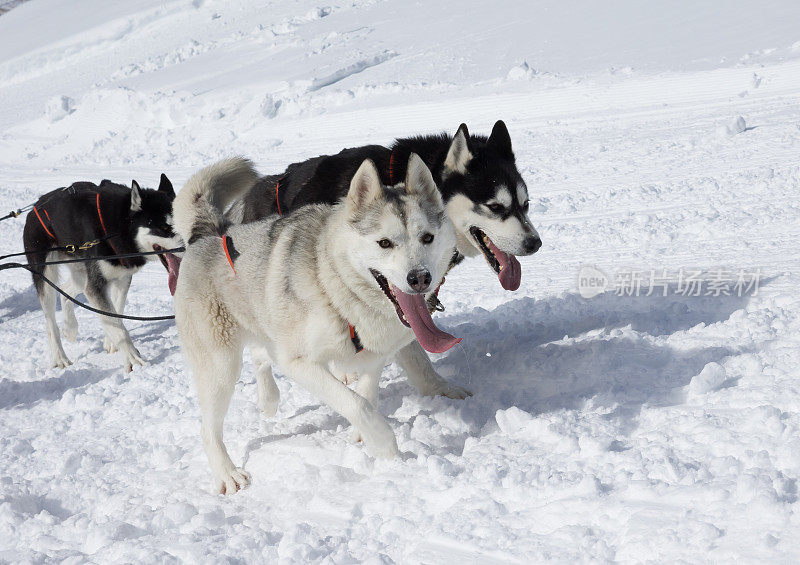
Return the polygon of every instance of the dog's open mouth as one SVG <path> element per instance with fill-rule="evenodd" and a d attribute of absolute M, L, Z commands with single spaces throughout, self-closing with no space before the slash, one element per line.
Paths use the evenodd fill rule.
<path fill-rule="evenodd" d="M 167 271 L 169 271 L 169 266 L 166 258 L 164 254 L 159 254 L 157 257 Z M 163 250 L 163 248 L 157 244 L 153 244 L 152 248 L 154 252 L 158 252 Z"/>
<path fill-rule="evenodd" d="M 517 258 L 513 255 L 504 252 L 499 249 L 484 232 L 474 226 L 469 229 L 470 233 L 477 243 L 479 248 L 482 252 L 488 264 L 498 275 L 500 282 L 504 289 L 513 291 L 519 288 L 521 280 L 521 266 Z"/>
<path fill-rule="evenodd" d="M 385 276 L 375 269 L 369 270 L 384 293 L 394 306 L 401 323 L 411 328 L 421 346 L 428 351 L 434 353 L 441 353 L 448 350 L 461 341 L 450 334 L 439 329 L 432 320 L 424 294 L 407 294 L 388 282 Z"/>
<path fill-rule="evenodd" d="M 181 259 L 177 256 L 171 253 L 159 253 L 158 258 L 168 272 L 168 284 L 171 295 L 175 294 Z M 154 243 L 153 247 L 153 251 L 158 252 L 163 251 L 164 248 Z"/>

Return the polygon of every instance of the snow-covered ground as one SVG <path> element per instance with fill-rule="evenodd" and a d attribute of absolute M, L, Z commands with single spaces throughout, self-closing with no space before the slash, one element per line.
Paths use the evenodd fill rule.
<path fill-rule="evenodd" d="M 546 561 L 797 562 L 800 558 L 798 506 L 800 463 L 800 298 L 800 4 L 788 0 L 651 3 L 636 0 L 452 2 L 191 0 L 30 0 L 0 16 L 0 195 L 3 213 L 75 180 L 136 179 L 151 187 L 165 171 L 179 187 L 195 169 L 231 154 L 250 155 L 267 174 L 305 157 L 414 133 L 456 129 L 460 121 L 485 134 L 497 118 L 506 119 L 531 196 L 531 217 L 545 241 L 541 252 L 524 260 L 521 290 L 508 294 L 478 258 L 454 271 L 442 291 L 441 325 L 465 340 L 436 361 L 440 372 L 476 393 L 466 401 L 420 397 L 392 365 L 384 373 L 381 408 L 397 433 L 402 458 L 375 462 L 349 440 L 346 421 L 281 376 L 278 417 L 266 422 L 257 409 L 252 366 L 247 362 L 225 425 L 229 450 L 255 476 L 252 487 L 229 498 L 214 494 L 199 436 L 199 414 L 173 323 L 127 323 L 149 365 L 123 375 L 118 358 L 104 354 L 98 319 L 79 311 L 80 337 L 65 348 L 75 364 L 67 370 L 49 369 L 43 319 L 26 273 L 0 272 L 0 561 L 140 562 L 259 561 L 525 563 Z M 154 263 L 135 278 L 127 311 L 141 315 L 169 313 L 172 307 L 163 269 Z M 21 250 L 22 220 L 0 222 L 2 253 Z M 688 296 L 686 276 L 702 271 L 701 296 Z M 589 276 L 608 282 L 603 293 L 587 299 Z M 647 296 L 650 276 L 665 270 L 668 282 Z M 716 297 L 720 269 L 734 277 Z"/>

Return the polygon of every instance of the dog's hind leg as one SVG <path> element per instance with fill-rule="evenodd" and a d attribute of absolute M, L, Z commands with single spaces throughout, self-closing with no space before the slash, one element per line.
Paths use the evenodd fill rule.
<path fill-rule="evenodd" d="M 115 312 L 119 314 L 123 314 L 128 292 L 131 284 L 132 276 L 127 276 L 111 280 L 108 285 L 109 296 Z M 104 348 L 108 353 L 112 354 L 117 351 L 117 347 L 112 337 L 107 332 L 104 339 Z"/>
<path fill-rule="evenodd" d="M 316 363 L 300 358 L 295 358 L 281 365 L 286 367 L 289 376 L 348 420 L 359 431 L 370 453 L 376 457 L 387 458 L 396 457 L 398 450 L 395 435 L 388 423 L 372 405 L 369 401 L 346 386 L 324 367 Z"/>
<path fill-rule="evenodd" d="M 199 302 L 187 301 L 180 286 L 176 296 L 176 322 L 184 354 L 193 370 L 202 420 L 201 433 L 204 448 L 219 492 L 225 494 L 232 494 L 248 485 L 251 476 L 232 462 L 223 441 L 223 423 L 241 368 L 243 347 L 240 328 L 221 303 L 205 295 Z"/>
<path fill-rule="evenodd" d="M 145 361 L 141 357 L 121 320 L 117 318 L 101 315 L 101 322 L 106 333 L 124 357 L 124 367 L 129 372 L 133 370 L 133 364 L 144 365 Z M 84 292 L 90 304 L 95 308 L 105 311 L 114 312 L 114 308 L 106 293 L 108 285 L 97 264 L 93 262 L 87 264 L 87 282 Z"/>
<path fill-rule="evenodd" d="M 276 414 L 280 397 L 280 393 L 277 387 L 272 370 L 272 362 L 267 352 L 260 348 L 253 348 L 251 353 L 256 370 L 255 374 L 258 388 L 258 406 L 260 410 L 266 418 L 271 418 Z"/>
<path fill-rule="evenodd" d="M 193 368 L 202 420 L 201 433 L 204 448 L 219 492 L 223 494 L 232 494 L 250 484 L 250 475 L 243 469 L 236 467 L 229 455 L 223 441 L 223 424 L 241 367 L 242 357 L 242 347 L 235 332 L 235 325 L 225 328 L 204 326 L 202 321 L 193 320 L 188 323 L 179 323 L 183 348 Z"/>
<path fill-rule="evenodd" d="M 472 395 L 471 391 L 448 382 L 436 372 L 427 354 L 416 340 L 403 348 L 396 354 L 395 359 L 403 370 L 411 384 L 423 395 L 432 396 L 440 395 L 455 399 L 463 399 Z"/>
<path fill-rule="evenodd" d="M 204 448 L 214 475 L 217 480 L 217 488 L 221 494 L 231 494 L 250 485 L 251 476 L 243 469 L 237 468 L 232 461 L 223 442 L 223 424 L 241 366 L 241 351 L 233 348 L 219 348 L 206 346 L 204 350 L 198 352 L 201 358 L 194 362 L 198 396 L 202 417 L 202 425 L 201 434 Z"/>
<path fill-rule="evenodd" d="M 63 348 L 56 319 L 56 314 L 57 296 L 56 292 L 51 286 L 46 284 L 41 278 L 34 276 L 35 286 L 45 318 L 49 345 L 52 365 L 53 367 L 64 368 L 72 364 L 67 357 Z M 43 274 L 54 283 L 58 285 L 58 268 L 55 266 L 45 266 Z"/>

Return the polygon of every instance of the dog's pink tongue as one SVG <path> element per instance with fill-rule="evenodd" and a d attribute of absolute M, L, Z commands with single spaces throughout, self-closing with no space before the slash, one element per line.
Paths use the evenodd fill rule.
<path fill-rule="evenodd" d="M 181 259 L 175 255 L 170 253 L 164 254 L 168 265 L 168 284 L 171 295 L 175 294 Z"/>
<path fill-rule="evenodd" d="M 517 258 L 513 255 L 508 254 L 498 249 L 488 236 L 486 239 L 489 247 L 501 265 L 501 270 L 498 276 L 502 287 L 506 290 L 514 291 L 519 288 L 521 281 L 521 266 Z"/>
<path fill-rule="evenodd" d="M 461 341 L 461 338 L 457 338 L 437 328 L 432 319 L 423 294 L 408 295 L 404 293 L 397 288 L 393 286 L 393 293 L 420 345 L 426 350 L 433 353 L 441 353 L 448 350 Z"/>

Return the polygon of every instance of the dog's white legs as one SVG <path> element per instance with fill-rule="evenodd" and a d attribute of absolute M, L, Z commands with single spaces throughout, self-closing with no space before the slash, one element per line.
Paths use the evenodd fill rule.
<path fill-rule="evenodd" d="M 448 382 L 436 372 L 427 354 L 416 340 L 397 352 L 395 359 L 403 370 L 411 384 L 420 391 L 422 395 L 433 396 L 439 395 L 457 399 L 463 399 L 473 394 L 466 389 Z"/>
<path fill-rule="evenodd" d="M 378 411 L 379 377 L 382 371 L 378 370 L 359 374 L 358 379 L 354 387 L 355 392 L 366 400 L 372 406 L 374 410 Z M 351 433 L 351 437 L 353 441 L 360 442 L 363 438 L 360 430 L 354 426 Z"/>
<path fill-rule="evenodd" d="M 57 298 L 56 291 L 46 283 L 42 283 L 41 291 L 38 293 L 41 306 L 45 316 L 46 326 L 50 351 L 52 366 L 59 368 L 64 368 L 72 364 L 67 357 L 65 352 L 64 352 L 56 319 L 56 310 Z M 46 266 L 42 274 L 55 283 L 58 284 L 58 272 L 57 267 L 51 266 Z"/>
<path fill-rule="evenodd" d="M 62 332 L 65 339 L 70 342 L 75 342 L 77 338 L 78 328 L 77 320 L 75 314 L 75 308 L 74 303 L 61 295 L 60 299 L 63 316 L 63 321 Z M 74 284 L 71 279 L 67 283 L 62 286 L 63 290 L 74 298 L 83 290 Z"/>
<path fill-rule="evenodd" d="M 184 353 L 193 369 L 202 419 L 201 434 L 204 447 L 219 493 L 232 494 L 248 485 L 250 481 L 250 475 L 233 464 L 223 442 L 223 423 L 242 363 L 242 344 L 238 327 L 223 306 L 212 300 L 202 300 L 201 304 L 190 304 L 183 298 L 180 288 L 176 296 L 176 321 Z"/>
<path fill-rule="evenodd" d="M 389 458 L 396 457 L 398 450 L 395 435 L 388 423 L 368 401 L 335 378 L 326 368 L 316 363 L 299 358 L 284 364 L 290 377 L 347 419 L 360 432 L 368 450 L 374 457 Z"/>
<path fill-rule="evenodd" d="M 85 266 L 72 264 L 68 266 L 69 276 L 62 288 L 71 296 L 75 298 L 82 293 L 86 283 L 86 275 Z M 74 342 L 77 338 L 78 329 L 77 320 L 75 316 L 75 307 L 72 301 L 67 299 L 62 296 L 60 299 L 64 317 L 63 326 L 63 336 L 67 341 Z"/>
<path fill-rule="evenodd" d="M 113 305 L 114 312 L 122 315 L 126 303 L 127 295 L 131 284 L 132 276 L 128 276 L 109 281 L 108 290 L 110 300 Z M 109 333 L 106 333 L 104 339 L 104 348 L 108 353 L 113 354 L 118 350 L 115 342 Z"/>
<path fill-rule="evenodd" d="M 100 319 L 106 334 L 124 356 L 124 368 L 129 372 L 133 370 L 133 364 L 144 365 L 145 363 L 132 341 L 121 319 L 102 315 Z M 104 311 L 115 312 L 114 307 L 104 291 L 103 279 L 100 273 L 90 273 L 84 292 L 91 306 Z"/>
<path fill-rule="evenodd" d="M 258 390 L 258 407 L 266 418 L 271 418 L 276 414 L 280 397 L 280 394 L 274 379 L 272 371 L 272 361 L 266 349 L 259 347 L 252 347 L 251 352 L 253 363 L 256 368 L 255 373 Z"/>
<path fill-rule="evenodd" d="M 202 357 L 194 360 L 195 375 L 202 418 L 201 434 L 204 448 L 214 475 L 217 480 L 217 488 L 221 494 L 232 494 L 250 484 L 250 475 L 242 469 L 236 467 L 230 458 L 223 441 L 223 423 L 241 366 L 241 350 L 221 349 L 206 344 L 206 348 L 192 353 L 197 357 Z"/>
<path fill-rule="evenodd" d="M 361 396 L 368 401 L 373 408 L 378 410 L 379 378 L 381 371 L 371 371 L 368 373 L 360 373 L 353 389 Z"/>

